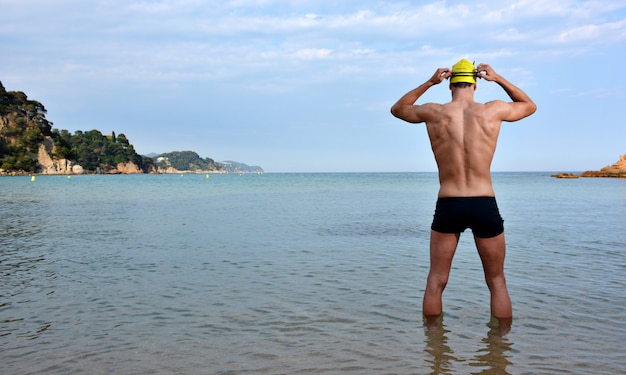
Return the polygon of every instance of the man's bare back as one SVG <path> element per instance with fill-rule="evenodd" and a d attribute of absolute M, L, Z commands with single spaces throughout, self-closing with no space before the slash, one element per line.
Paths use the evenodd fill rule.
<path fill-rule="evenodd" d="M 495 196 L 491 183 L 490 166 L 495 150 L 501 122 L 489 119 L 487 105 L 456 100 L 450 103 L 440 106 L 440 112 L 436 119 L 427 121 L 426 125 L 432 148 L 438 166 L 440 184 L 439 197 L 490 196 Z"/>
<path fill-rule="evenodd" d="M 454 87 L 451 83 L 452 101 L 445 104 L 428 103 L 421 105 L 414 105 L 415 101 L 430 87 L 439 83 L 451 76 L 451 71 L 446 68 L 438 69 L 430 80 L 401 98 L 392 108 L 392 115 L 411 123 L 425 122 L 439 171 L 440 186 L 439 197 L 494 196 L 490 174 L 490 167 L 494 155 L 502 121 L 517 121 L 531 114 L 536 110 L 536 106 L 525 93 L 494 72 L 490 65 L 480 64 L 477 69 L 477 77 L 500 84 L 513 100 L 512 104 L 499 100 L 483 104 L 475 102 L 473 97 L 476 86 Z"/>

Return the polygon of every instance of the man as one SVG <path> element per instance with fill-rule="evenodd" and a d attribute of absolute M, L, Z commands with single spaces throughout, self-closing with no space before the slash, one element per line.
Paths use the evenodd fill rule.
<path fill-rule="evenodd" d="M 462 59 L 450 69 L 440 67 L 429 80 L 403 96 L 391 109 L 392 115 L 410 123 L 425 123 L 439 172 L 440 186 L 430 238 L 430 269 L 423 301 L 423 313 L 427 320 L 434 320 L 442 314 L 442 294 L 447 283 L 452 262 L 461 232 L 468 228 L 472 229 L 476 246 L 482 262 L 486 281 L 491 297 L 491 315 L 501 321 L 510 321 L 512 317 L 512 307 L 506 284 L 504 272 L 505 244 L 503 221 L 499 213 L 491 180 L 490 167 L 495 151 L 501 123 L 517 121 L 535 112 L 537 106 L 523 91 L 499 75 L 488 64 L 481 64 L 476 68 L 469 60 Z M 512 102 L 497 100 L 482 104 L 474 101 L 477 77 L 499 84 L 510 97 Z M 451 102 L 444 104 L 414 104 L 429 88 L 440 83 L 450 77 Z"/>

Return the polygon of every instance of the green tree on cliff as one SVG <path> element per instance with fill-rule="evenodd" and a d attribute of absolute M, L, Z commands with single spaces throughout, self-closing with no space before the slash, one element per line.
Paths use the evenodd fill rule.
<path fill-rule="evenodd" d="M 4 169 L 12 169 L 33 172 L 37 169 L 36 155 L 39 145 L 43 141 L 44 137 L 52 135 L 52 123 L 45 119 L 46 109 L 39 101 L 29 100 L 26 94 L 20 91 L 7 91 L 0 81 L 0 167 Z"/>
<path fill-rule="evenodd" d="M 77 131 L 72 135 L 66 130 L 52 129 L 52 123 L 47 120 L 45 116 L 47 112 L 43 104 L 34 100 L 29 100 L 25 93 L 18 91 L 7 91 L 0 81 L 0 168 L 7 170 L 13 170 L 29 172 L 35 172 L 38 166 L 37 155 L 40 145 L 48 136 L 54 141 L 54 154 L 55 158 L 74 160 L 87 171 L 106 171 L 114 168 L 120 163 L 132 162 L 141 168 L 147 163 L 153 163 L 144 159 L 135 152 L 134 148 L 124 134 L 105 136 L 99 130 Z"/>

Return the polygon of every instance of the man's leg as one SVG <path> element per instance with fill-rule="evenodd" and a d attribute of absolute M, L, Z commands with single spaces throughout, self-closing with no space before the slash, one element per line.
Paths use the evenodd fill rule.
<path fill-rule="evenodd" d="M 442 294 L 447 284 L 454 254 L 458 244 L 460 233 L 442 233 L 432 230 L 430 240 L 430 269 L 423 301 L 423 314 L 428 318 L 439 316 L 442 312 Z"/>
<path fill-rule="evenodd" d="M 498 319 L 507 319 L 512 317 L 512 309 L 510 297 L 506 286 L 506 282 L 504 273 L 505 245 L 505 237 L 503 232 L 499 235 L 491 238 L 484 238 L 474 237 L 477 248 L 482 262 L 487 285 L 490 291 L 491 299 L 491 314 Z"/>

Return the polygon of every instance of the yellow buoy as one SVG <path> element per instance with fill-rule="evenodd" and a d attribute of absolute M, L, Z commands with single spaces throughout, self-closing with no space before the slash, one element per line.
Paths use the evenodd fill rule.
<path fill-rule="evenodd" d="M 68 175 L 67 178 L 68 179 L 70 179 L 72 177 Z"/>
<path fill-rule="evenodd" d="M 208 179 L 210 178 L 210 175 L 208 174 L 206 174 L 205 178 Z"/>
<path fill-rule="evenodd" d="M 31 176 L 31 182 L 35 182 L 36 180 L 36 176 Z"/>

